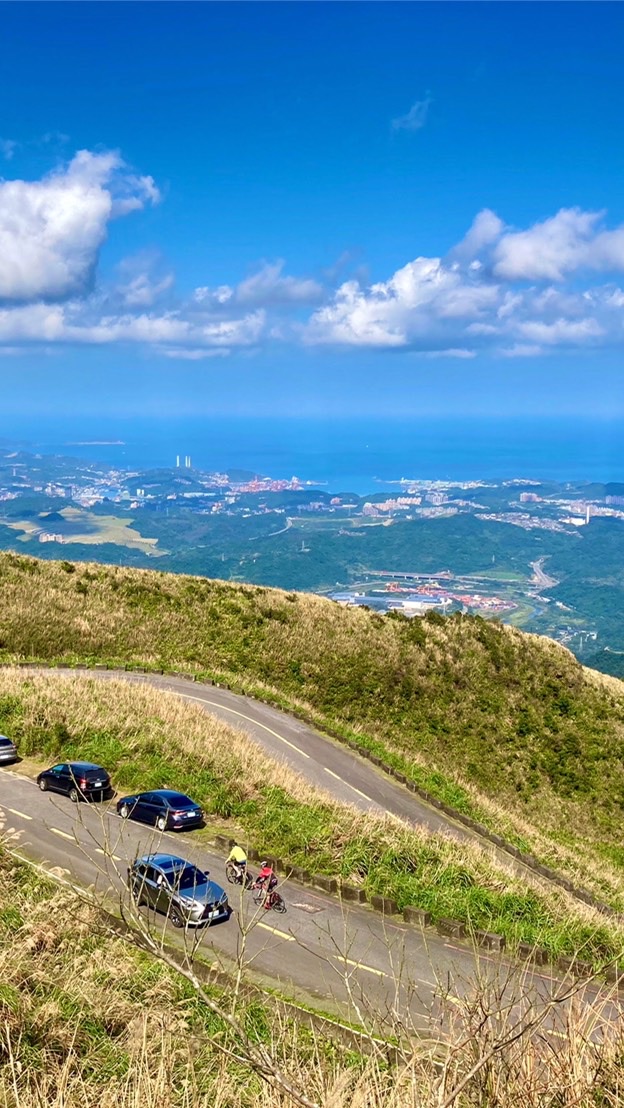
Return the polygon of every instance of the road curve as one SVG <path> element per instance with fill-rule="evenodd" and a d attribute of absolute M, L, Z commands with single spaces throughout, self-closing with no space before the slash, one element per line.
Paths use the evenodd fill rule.
<path fill-rule="evenodd" d="M 119 818 L 113 804 L 73 804 L 67 798 L 48 792 L 41 794 L 33 780 L 4 767 L 0 771 L 0 837 L 14 853 L 36 863 L 68 883 L 94 889 L 104 906 L 127 899 L 125 880 L 127 864 L 140 854 L 163 850 L 184 856 L 210 872 L 213 879 L 226 885 L 234 912 L 231 920 L 199 933 L 201 953 L 217 968 L 232 972 L 240 953 L 243 930 L 248 929 L 244 943 L 246 973 L 259 984 L 278 985 L 290 998 L 360 1023 L 362 1010 L 371 1015 L 392 1012 L 403 1021 L 431 1034 L 444 1018 L 440 998 L 446 994 L 458 997 L 472 993 L 476 983 L 490 981 L 515 1011 L 522 995 L 542 1007 L 561 986 L 545 972 L 512 965 L 504 956 L 494 955 L 409 927 L 399 919 L 386 919 L 362 905 L 343 905 L 338 899 L 287 880 L 281 884 L 288 912 L 284 915 L 254 910 L 250 895 L 224 881 L 224 857 L 189 834 L 160 833 L 141 824 Z M 150 919 L 153 937 L 166 933 L 167 941 L 180 944 L 180 934 L 160 917 Z M 565 1009 L 551 1015 L 542 1030 L 551 1035 L 565 1037 Z M 605 1002 L 594 982 L 581 987 L 584 1003 Z M 608 1016 L 615 1024 L 621 1016 L 620 1004 L 610 1000 Z"/>
<path fill-rule="evenodd" d="M 28 672 L 41 672 L 47 676 L 80 677 L 87 679 L 128 681 L 133 684 L 147 684 L 187 700 L 248 735 L 271 757 L 283 762 L 316 788 L 322 789 L 338 800 L 366 811 L 388 812 L 410 823 L 438 832 L 445 832 L 458 839 L 475 841 L 495 849 L 474 832 L 428 804 L 420 797 L 389 777 L 370 762 L 335 740 L 276 708 L 225 689 L 184 678 L 101 669 L 47 669 L 43 667 Z M 512 858 L 501 854 L 506 864 L 512 866 Z"/>

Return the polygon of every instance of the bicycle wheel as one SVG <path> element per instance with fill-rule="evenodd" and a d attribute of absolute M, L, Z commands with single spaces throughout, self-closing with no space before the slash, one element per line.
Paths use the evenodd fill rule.
<path fill-rule="evenodd" d="M 239 883 L 239 875 L 238 868 L 232 863 L 226 863 L 226 877 L 229 882 L 234 884 Z"/>
<path fill-rule="evenodd" d="M 272 909 L 280 913 L 286 913 L 286 906 L 282 896 L 276 892 L 272 894 L 273 898 L 272 903 Z"/>
<path fill-rule="evenodd" d="M 264 902 L 266 894 L 265 889 L 261 887 L 257 887 L 253 889 L 253 900 L 256 905 L 262 905 Z"/>

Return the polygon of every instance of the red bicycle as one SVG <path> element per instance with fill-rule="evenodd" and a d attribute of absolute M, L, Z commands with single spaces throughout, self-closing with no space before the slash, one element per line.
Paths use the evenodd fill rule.
<path fill-rule="evenodd" d="M 283 897 L 276 889 L 266 890 L 263 885 L 253 884 L 253 898 L 256 905 L 265 907 L 267 910 L 271 909 L 281 913 L 286 912 L 286 906 Z"/>

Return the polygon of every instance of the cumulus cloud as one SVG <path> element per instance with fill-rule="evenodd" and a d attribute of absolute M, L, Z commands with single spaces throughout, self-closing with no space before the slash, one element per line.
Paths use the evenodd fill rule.
<path fill-rule="evenodd" d="M 363 268 L 348 279 L 326 270 L 322 280 L 289 274 L 283 260 L 265 262 L 237 283 L 203 284 L 184 298 L 175 290 L 174 274 L 155 251 L 124 260 L 109 284 L 95 281 L 99 250 L 114 219 L 159 201 L 160 195 L 152 178 L 131 172 L 116 152 L 79 151 L 73 159 L 38 181 L 0 180 L 0 350 L 5 353 L 35 344 L 49 351 L 64 345 L 140 344 L 170 359 L 200 363 L 239 350 L 252 351 L 261 344 L 300 341 L 309 345 L 409 351 L 428 358 L 469 359 L 486 350 L 505 358 L 527 358 L 558 351 L 624 344 L 624 293 L 615 275 L 624 268 L 624 227 L 608 228 L 604 213 L 567 208 L 526 228 L 513 228 L 488 207 L 479 212 L 461 241 L 441 256 L 417 256 L 382 280 L 372 282 Z M 607 274 L 599 284 L 594 274 Z"/>
<path fill-rule="evenodd" d="M 585 269 L 607 272 L 624 271 L 624 227 L 608 230 L 601 226 L 604 212 L 585 212 L 578 208 L 562 209 L 554 216 L 523 231 L 509 231 L 502 235 L 493 253 L 493 270 L 496 275 L 506 280 L 543 280 L 561 282 L 570 274 Z"/>
<path fill-rule="evenodd" d="M 110 220 L 159 200 L 158 189 L 151 177 L 139 177 L 128 173 L 120 156 L 117 152 L 94 153 L 84 150 L 78 152 L 69 164 L 38 181 L 8 180 L 0 181 L 0 300 L 7 302 L 25 302 L 39 300 L 61 301 L 86 291 L 91 284 L 99 250 L 105 238 Z"/>
<path fill-rule="evenodd" d="M 332 302 L 314 312 L 306 332 L 307 341 L 311 343 L 335 342 L 351 345 L 400 347 L 421 345 L 424 349 L 433 341 L 450 347 L 449 338 L 484 312 L 493 308 L 501 295 L 496 285 L 474 279 L 461 271 L 458 265 L 445 265 L 441 259 L 420 257 L 400 269 L 386 282 L 375 283 L 365 290 L 355 281 L 344 282 L 338 289 Z"/>
<path fill-rule="evenodd" d="M 624 294 L 617 284 L 583 285 L 582 276 L 592 270 L 613 273 L 624 268 L 624 228 L 606 228 L 603 213 L 566 209 L 523 230 L 510 229 L 496 213 L 486 208 L 477 215 L 465 237 L 443 257 L 418 258 L 397 270 L 388 280 L 368 285 L 354 280 L 342 283 L 329 300 L 314 312 L 303 332 L 307 343 L 445 352 L 490 350 L 508 357 L 530 357 L 559 348 L 579 348 L 624 342 Z"/>
<path fill-rule="evenodd" d="M 391 121 L 391 128 L 395 131 L 399 130 L 416 131 L 422 129 L 425 125 L 427 121 L 430 107 L 433 102 L 431 94 L 427 92 L 424 100 L 416 101 L 405 115 L 396 118 Z"/>

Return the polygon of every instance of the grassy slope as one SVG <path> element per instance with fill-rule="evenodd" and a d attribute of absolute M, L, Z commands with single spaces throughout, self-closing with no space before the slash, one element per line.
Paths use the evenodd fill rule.
<path fill-rule="evenodd" d="M 619 835 L 624 809 L 624 695 L 617 684 L 591 679 L 569 653 L 553 643 L 475 618 L 394 619 L 355 609 L 345 610 L 317 597 L 123 568 L 42 562 L 5 553 L 0 556 L 0 658 L 103 659 L 233 676 L 248 688 L 274 689 L 276 700 L 306 706 L 312 716 L 392 752 L 412 776 L 459 807 L 481 817 L 621 905 L 624 901 Z"/>
<path fill-rule="evenodd" d="M 286 1108 L 292 1104 L 235 1058 L 224 1059 L 214 1045 L 215 1038 L 236 1052 L 239 1044 L 224 1022 L 199 1002 L 191 986 L 163 964 L 106 933 L 97 911 L 0 850 L 0 1103 L 7 1108 L 163 1108 L 213 1108 L 214 1104 L 234 1108 Z M 338 1080 L 342 1086 L 366 1068 L 362 1059 L 312 1038 L 307 1032 L 276 1021 L 273 1011 L 255 999 L 241 998 L 235 1014 L 246 1031 L 265 1046 L 289 1076 L 320 1099 L 324 1082 L 331 1089 Z M 209 987 L 212 998 L 231 1012 L 232 995 Z"/>
<path fill-rule="evenodd" d="M 251 845 L 288 863 L 363 885 L 369 894 L 380 893 L 430 911 L 434 919 L 453 916 L 472 926 L 504 933 L 510 946 L 521 940 L 546 946 L 555 955 L 581 950 L 587 959 L 618 955 L 624 946 L 624 928 L 607 925 L 601 916 L 576 904 L 563 891 L 532 888 L 479 847 L 418 831 L 393 818 L 362 813 L 316 792 L 285 767 L 259 756 L 252 741 L 172 694 L 125 683 L 29 675 L 20 670 L 0 671 L 0 728 L 17 738 L 22 754 L 89 759 L 107 765 L 117 788 L 123 791 L 168 786 L 191 792 L 208 814 L 212 828 L 228 829 Z M 170 736 L 176 735 L 175 751 Z"/>
<path fill-rule="evenodd" d="M 5 1108 L 184 1108 L 293 1108 L 293 1098 L 281 1094 L 237 1058 L 239 1044 L 220 1018 L 208 1010 L 184 981 L 161 963 L 104 932 L 99 914 L 71 893 L 43 880 L 31 869 L 16 862 L 0 849 L 0 1103 Z M 579 1104 L 613 1108 L 620 1104 L 622 1035 L 608 1023 L 608 1013 L 573 1010 L 555 1051 L 542 1035 L 504 1048 L 492 1051 L 493 1035 L 503 1039 L 518 1015 L 502 1012 L 484 983 L 476 1003 L 444 1005 L 450 1022 L 445 1092 L 462 1084 L 455 1108 L 493 1108 L 501 1103 L 498 1090 L 503 1087 L 505 1108 L 542 1108 L 546 1104 Z M 333 1108 L 429 1108 L 440 1105 L 439 1074 L 428 1061 L 427 1045 L 409 1041 L 404 1027 L 405 1062 L 390 1068 L 381 1055 L 366 1060 L 276 1016 L 275 1009 L 243 994 L 233 1012 L 251 1039 L 259 1042 L 285 1073 L 314 1103 Z M 232 993 L 208 988 L 212 999 L 232 1010 Z M 490 1056 L 487 1070 L 475 1069 L 475 1057 Z M 236 1054 L 225 1059 L 215 1046 L 217 1040 Z"/>

